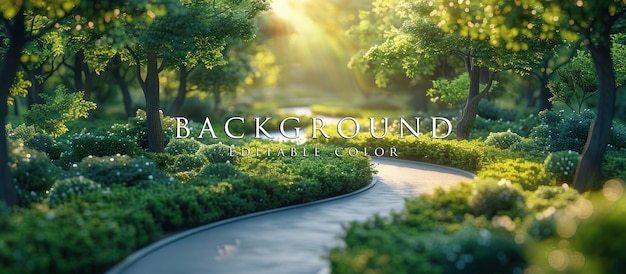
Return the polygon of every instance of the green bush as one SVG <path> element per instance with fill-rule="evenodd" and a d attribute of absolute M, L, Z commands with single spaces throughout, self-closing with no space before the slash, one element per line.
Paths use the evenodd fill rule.
<path fill-rule="evenodd" d="M 230 155 L 230 147 L 223 144 L 220 143 L 204 146 L 199 149 L 197 153 L 203 156 L 211 163 L 234 163 L 236 158 Z"/>
<path fill-rule="evenodd" d="M 517 110 L 508 110 L 502 109 L 496 106 L 493 102 L 486 100 L 481 100 L 478 105 L 477 115 L 484 118 L 494 120 L 514 121 L 518 116 Z"/>
<path fill-rule="evenodd" d="M 191 180 L 190 183 L 196 185 L 205 185 L 222 181 L 228 178 L 240 176 L 242 175 L 240 171 L 234 165 L 227 163 L 212 163 L 205 166 L 194 179 Z"/>
<path fill-rule="evenodd" d="M 26 124 L 34 126 L 38 132 L 46 133 L 55 136 L 60 136 L 68 130 L 66 123 L 82 118 L 88 117 L 88 112 L 96 108 L 95 103 L 84 100 L 84 92 L 70 92 L 62 85 L 58 85 L 53 94 L 41 94 L 40 96 L 45 100 L 46 104 L 33 104 L 30 109 L 25 115 Z"/>
<path fill-rule="evenodd" d="M 523 138 L 517 134 L 510 131 L 502 132 L 492 133 L 491 132 L 484 142 L 488 145 L 496 147 L 502 149 L 506 149 L 517 143 L 521 142 Z"/>
<path fill-rule="evenodd" d="M 579 154 L 574 151 L 569 150 L 567 151 L 561 151 L 550 153 L 544 162 L 544 167 L 547 172 L 559 183 L 571 183 L 573 180 L 579 158 Z"/>
<path fill-rule="evenodd" d="M 201 146 L 203 144 L 193 139 L 172 139 L 165 147 L 164 152 L 172 155 L 191 154 L 196 153 Z"/>
<path fill-rule="evenodd" d="M 102 190 L 101 185 L 89 179 L 82 177 L 74 177 L 55 182 L 50 189 L 47 196 L 48 203 L 51 207 L 55 207 L 60 205 L 78 196 L 82 195 L 86 193 L 94 192 L 98 192 Z"/>
<path fill-rule="evenodd" d="M 522 217 L 526 200 L 522 194 L 522 189 L 518 186 L 505 179 L 501 179 L 500 181 L 490 180 L 483 180 L 475 182 L 474 189 L 471 196 L 468 197 L 468 203 L 472 211 L 475 216 L 485 216 L 488 220 L 497 215 L 506 215 L 512 218 L 517 217 Z"/>
<path fill-rule="evenodd" d="M 623 156 L 626 155 L 626 150 L 622 149 L 621 151 L 607 151 L 604 156 L 602 167 L 604 172 L 607 179 L 620 179 L 626 181 L 626 158 Z"/>
<path fill-rule="evenodd" d="M 541 124 L 533 128 L 530 137 L 534 139 L 536 143 L 547 148 L 546 149 L 552 152 L 570 150 L 581 153 L 586 141 L 590 126 L 595 118 L 595 114 L 590 110 L 586 109 L 578 113 L 572 113 L 566 114 L 562 111 L 557 112 L 545 110 L 539 113 Z M 609 144 L 609 149 L 618 149 L 626 146 L 626 130 L 622 124 L 614 123 Z"/>
<path fill-rule="evenodd" d="M 363 222 L 353 222 L 344 227 L 344 232 L 341 236 L 342 245 L 329 250 L 327 257 L 332 271 L 342 273 L 520 273 L 528 266 L 527 247 L 542 237 L 545 232 L 547 237 L 556 231 L 554 224 L 549 221 L 554 212 L 559 212 L 580 200 L 577 191 L 559 186 L 541 186 L 535 192 L 524 191 L 506 181 L 478 179 L 471 182 L 464 182 L 452 186 L 447 190 L 436 188 L 432 194 L 426 194 L 407 200 L 403 210 L 388 217 L 374 216 Z M 542 222 L 532 222 L 540 217 Z"/>
<path fill-rule="evenodd" d="M 546 147 L 538 144 L 529 138 L 522 138 L 522 140 L 510 146 L 509 148 L 512 152 L 523 153 L 525 156 L 525 158 L 531 158 L 544 159 L 548 153 Z"/>
<path fill-rule="evenodd" d="M 154 162 L 144 158 L 134 158 L 124 155 L 97 157 L 89 156 L 85 158 L 78 164 L 73 164 L 69 171 L 72 176 L 83 176 L 106 186 L 118 183 L 128 185 L 133 185 L 145 180 L 153 180 L 158 176 L 159 172 Z"/>
<path fill-rule="evenodd" d="M 93 204 L 73 207 L 61 207 L 50 209 L 42 206 L 16 213 L 6 221 L 8 225 L 0 236 L 2 244 L 0 248 L 0 268 L 3 272 L 22 273 L 103 273 L 114 264 L 126 256 L 133 250 L 157 239 L 161 234 L 150 215 L 135 208 L 115 207 Z"/>
<path fill-rule="evenodd" d="M 524 137 L 530 136 L 532 130 L 541 122 L 537 115 L 531 114 L 525 117 L 521 117 L 512 121 L 500 119 L 497 120 L 487 119 L 480 116 L 477 116 L 472 127 L 471 139 L 485 139 L 492 132 L 501 132 L 510 131 Z"/>
<path fill-rule="evenodd" d="M 70 164 L 80 162 L 84 157 L 91 156 L 97 157 L 114 155 L 118 154 L 125 155 L 134 155 L 137 151 L 137 147 L 133 140 L 123 139 L 113 134 L 107 133 L 99 133 L 83 132 L 85 133 L 74 134 L 65 142 L 71 149 L 62 153 L 61 154 L 58 163 L 61 167 L 68 168 Z"/>
<path fill-rule="evenodd" d="M 236 163 L 213 163 L 206 166 L 194 179 L 198 183 L 183 183 L 162 174 L 152 160 L 125 156 L 85 157 L 81 162 L 72 164 L 66 176 L 74 177 L 57 181 L 48 194 L 48 203 L 35 204 L 31 207 L 17 210 L 10 214 L 0 207 L 0 268 L 7 272 L 28 273 L 75 273 L 80 272 L 97 273 L 104 272 L 117 262 L 148 243 L 162 238 L 164 234 L 251 212 L 315 200 L 355 190 L 371 182 L 371 169 L 369 157 L 352 157 L 342 160 L 332 155 L 333 148 L 320 147 L 323 151 L 319 157 L 280 157 L 274 156 L 246 157 Z M 149 157 L 159 159 L 160 165 L 171 169 L 173 156 L 165 153 L 144 153 Z M 251 146 L 275 149 L 286 145 L 273 143 L 253 142 Z M 324 171 L 326 162 L 335 166 L 333 177 L 319 182 L 330 171 Z M 311 178 L 303 177 L 309 173 Z M 238 163 L 242 163 L 240 172 Z"/>
<path fill-rule="evenodd" d="M 198 171 L 204 167 L 207 163 L 207 160 L 203 156 L 194 154 L 183 154 L 177 156 L 174 164 L 173 169 L 177 172 L 194 171 Z"/>
<path fill-rule="evenodd" d="M 534 190 L 543 185 L 553 185 L 553 182 L 546 172 L 542 164 L 529 161 L 522 159 L 510 159 L 500 162 L 490 164 L 482 168 L 477 174 L 479 178 L 504 179 L 510 180 L 513 183 L 521 186 L 525 190 Z"/>
<path fill-rule="evenodd" d="M 48 156 L 43 152 L 32 149 L 24 146 L 21 140 L 9 142 L 9 158 L 12 176 L 19 196 L 21 205 L 26 206 L 34 202 L 40 202 L 45 195 L 45 193 L 61 174 L 61 170 L 51 162 Z"/>
<path fill-rule="evenodd" d="M 7 124 L 5 128 L 6 128 L 6 133 L 8 138 L 15 140 L 20 139 L 24 142 L 26 142 L 30 140 L 36 133 L 34 126 L 30 125 L 28 126 L 24 124 L 20 124 L 15 128 L 13 128 L 11 124 Z"/>
<path fill-rule="evenodd" d="M 535 270 L 547 273 L 621 273 L 625 265 L 626 257 L 621 250 L 626 241 L 624 234 L 626 227 L 623 217 L 626 212 L 626 200 L 623 195 L 624 183 L 613 180 L 606 183 L 601 193 L 596 193 L 585 199 L 580 199 L 568 205 L 566 209 L 553 211 L 550 217 L 545 222 L 554 228 L 553 237 L 546 237 L 532 244 L 527 251 L 531 266 Z"/>
<path fill-rule="evenodd" d="M 140 109 L 136 111 L 136 116 L 129 118 L 128 127 L 124 127 L 123 132 L 127 135 L 131 136 L 130 140 L 135 140 L 138 146 L 144 148 L 148 149 L 148 139 L 147 135 L 146 114 L 144 110 Z M 175 136 L 176 128 L 176 121 L 174 118 L 163 116 L 163 112 L 160 112 L 160 117 L 162 126 L 164 133 L 164 140 L 166 144 Z"/>

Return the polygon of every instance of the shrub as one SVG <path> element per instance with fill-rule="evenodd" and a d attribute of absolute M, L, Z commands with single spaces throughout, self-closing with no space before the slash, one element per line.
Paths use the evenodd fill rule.
<path fill-rule="evenodd" d="M 544 159 L 548 153 L 546 147 L 538 144 L 529 138 L 524 138 L 519 142 L 515 143 L 508 148 L 514 152 L 523 153 L 525 156 L 525 158 L 539 158 Z"/>
<path fill-rule="evenodd" d="M 116 135 L 108 133 L 96 133 L 85 132 L 77 134 L 73 134 L 66 143 L 71 149 L 61 154 L 59 161 L 59 165 L 63 167 L 68 167 L 70 163 L 80 162 L 84 158 L 88 156 L 93 156 L 97 157 L 114 155 L 118 154 L 125 155 L 134 155 L 137 150 L 137 145 L 131 140 L 120 138 Z"/>
<path fill-rule="evenodd" d="M 163 151 L 172 155 L 189 154 L 196 153 L 202 144 L 194 139 L 172 139 L 167 145 Z"/>
<path fill-rule="evenodd" d="M 46 152 L 51 159 L 59 159 L 60 155 L 68 148 L 56 142 L 52 136 L 47 134 L 41 133 L 36 133 L 32 138 L 25 143 L 25 145 L 31 148 L 41 151 Z"/>
<path fill-rule="evenodd" d="M 574 151 L 569 150 L 567 151 L 561 151 L 550 153 L 544 162 L 544 167 L 547 172 L 559 183 L 571 183 L 573 180 L 579 158 L 579 154 Z"/>
<path fill-rule="evenodd" d="M 618 178 L 622 180 L 626 181 L 626 158 L 623 156 L 626 155 L 626 150 L 622 149 L 621 151 L 607 151 L 604 156 L 602 167 L 606 177 L 609 179 L 614 179 Z"/>
<path fill-rule="evenodd" d="M 513 183 L 520 185 L 525 190 L 534 190 L 543 185 L 552 185 L 551 177 L 547 175 L 543 165 L 542 164 L 520 159 L 510 159 L 500 162 L 490 164 L 482 168 L 477 174 L 479 178 L 504 179 L 510 180 Z"/>
<path fill-rule="evenodd" d="M 521 142 L 523 138 L 517 134 L 510 131 L 505 132 L 491 133 L 488 136 L 485 141 L 486 145 L 494 146 L 501 149 L 506 149 L 517 143 Z"/>
<path fill-rule="evenodd" d="M 129 118 L 129 124 L 128 128 L 124 130 L 127 134 L 133 136 L 131 139 L 136 141 L 136 144 L 140 147 L 144 148 L 148 148 L 147 126 L 146 123 L 146 114 L 144 110 L 138 109 L 135 117 Z M 174 135 L 176 131 L 176 120 L 170 117 L 163 116 L 163 112 L 160 112 L 161 123 L 164 131 L 164 140 L 167 144 Z"/>
<path fill-rule="evenodd" d="M 606 182 L 601 193 L 596 193 L 585 199 L 580 199 L 568 205 L 565 209 L 554 211 L 546 222 L 553 227 L 555 231 L 552 236 L 533 243 L 527 250 L 532 268 L 547 273 L 621 273 L 626 257 L 621 250 L 626 241 L 624 234 L 626 227 L 623 217 L 626 212 L 626 200 L 623 195 L 624 184 L 614 180 Z"/>
<path fill-rule="evenodd" d="M 489 219 L 496 215 L 506 215 L 512 217 L 521 217 L 525 203 L 525 199 L 519 186 L 514 185 L 509 181 L 505 179 L 501 179 L 500 181 L 490 180 L 479 180 L 474 182 L 474 189 L 471 196 L 468 197 L 468 203 L 472 211 L 475 216 L 484 216 Z"/>
<path fill-rule="evenodd" d="M 231 164 L 225 163 L 212 163 L 205 166 L 194 179 L 192 179 L 189 183 L 196 185 L 205 185 L 222 181 L 228 178 L 235 177 L 243 175 L 236 167 Z"/>
<path fill-rule="evenodd" d="M 51 162 L 48 156 L 43 152 L 25 147 L 19 139 L 18 141 L 9 142 L 9 159 L 14 182 L 20 199 L 20 204 L 24 206 L 28 205 L 33 202 L 38 202 L 42 200 L 45 193 L 60 175 L 62 171 Z"/>
<path fill-rule="evenodd" d="M 157 239 L 160 233 L 149 213 L 141 211 L 136 208 L 115 207 L 92 204 L 79 207 L 69 207 L 65 206 L 51 209 L 42 206 L 23 211 L 19 214 L 14 214 L 6 228 L 0 236 L 2 243 L 0 250 L 0 267 L 4 272 L 19 273 L 75 273 L 80 272 L 103 273 L 115 263 L 122 259 L 135 249 Z"/>
<path fill-rule="evenodd" d="M 15 140 L 20 139 L 24 142 L 26 142 L 30 140 L 36 133 L 34 126 L 30 125 L 28 126 L 24 124 L 21 124 L 17 127 L 13 129 L 12 125 L 7 123 L 6 128 L 6 133 L 8 138 Z"/>
<path fill-rule="evenodd" d="M 41 97 L 45 100 L 46 104 L 36 104 L 32 105 L 30 110 L 25 116 L 26 124 L 34 126 L 37 131 L 50 134 L 54 136 L 59 136 L 67 131 L 66 123 L 80 118 L 84 118 L 88 117 L 88 112 L 96 108 L 96 104 L 83 99 L 83 92 L 69 92 L 63 85 L 59 85 L 54 91 L 53 95 L 41 94 Z"/>
<path fill-rule="evenodd" d="M 54 183 L 48 192 L 48 203 L 51 207 L 55 207 L 60 205 L 70 200 L 86 193 L 97 192 L 101 191 L 102 189 L 101 185 L 89 179 L 82 177 L 74 177 L 62 180 L 61 180 Z"/>
<path fill-rule="evenodd" d="M 177 155 L 173 168 L 177 172 L 194 171 L 198 171 L 207 164 L 207 160 L 203 156 L 194 154 L 185 154 L 181 155 Z"/>
<path fill-rule="evenodd" d="M 516 110 L 508 110 L 502 109 L 496 106 L 493 102 L 486 100 L 481 100 L 478 105 L 478 109 L 477 114 L 478 116 L 483 117 L 487 119 L 496 120 L 513 121 L 517 118 L 518 114 Z"/>
<path fill-rule="evenodd" d="M 134 158 L 124 155 L 117 155 L 115 156 L 95 157 L 91 156 L 84 158 L 79 164 L 73 164 L 69 171 L 72 176 L 83 176 L 97 182 L 107 186 L 112 184 L 119 183 L 127 185 L 133 185 L 146 180 L 153 180 L 158 175 L 158 171 L 154 162 L 143 158 Z"/>
<path fill-rule="evenodd" d="M 557 112 L 548 110 L 540 112 L 539 116 L 541 120 L 541 124 L 533 128 L 530 137 L 534 139 L 538 144 L 544 146 L 551 152 L 571 150 L 577 152 L 581 152 L 586 141 L 590 126 L 596 115 L 590 110 L 586 109 L 578 113 L 574 113 L 566 114 L 562 111 Z M 613 128 L 612 133 L 612 137 L 610 141 L 610 147 L 614 147 L 619 148 L 624 146 L 622 137 L 624 133 L 620 133 L 623 128 L 617 123 Z"/>
<path fill-rule="evenodd" d="M 197 153 L 203 156 L 211 163 L 234 163 L 236 158 L 230 155 L 230 147 L 226 145 L 219 143 L 220 144 L 215 144 L 203 146 L 199 149 Z"/>

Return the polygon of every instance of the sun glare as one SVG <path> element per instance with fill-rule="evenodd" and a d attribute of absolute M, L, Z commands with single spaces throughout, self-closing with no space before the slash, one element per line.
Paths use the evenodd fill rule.
<path fill-rule="evenodd" d="M 331 24 L 336 18 L 323 18 L 329 15 L 326 3 L 318 0 L 273 0 L 271 5 L 272 15 L 279 19 L 289 31 L 289 35 L 284 39 L 287 39 L 287 45 L 281 53 L 289 58 L 294 66 L 314 66 L 320 75 L 324 75 L 324 81 L 333 85 L 335 90 L 346 90 L 351 83 L 347 81 L 344 71 L 349 58 L 346 50 L 345 39 L 345 32 L 341 31 L 335 26 Z"/>

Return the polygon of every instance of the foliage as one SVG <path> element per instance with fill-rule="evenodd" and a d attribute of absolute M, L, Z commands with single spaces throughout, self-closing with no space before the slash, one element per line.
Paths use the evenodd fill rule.
<path fill-rule="evenodd" d="M 431 101 L 434 102 L 440 101 L 448 104 L 452 106 L 456 106 L 465 102 L 468 96 L 468 88 L 470 85 L 470 79 L 468 73 L 466 72 L 451 80 L 445 79 L 441 79 L 432 81 L 433 87 L 427 90 L 427 95 L 431 97 Z M 490 91 L 494 90 L 497 87 L 498 83 L 494 82 L 491 87 Z M 483 90 L 487 85 L 481 84 L 479 89 Z"/>
<path fill-rule="evenodd" d="M 574 177 L 576 171 L 577 165 L 579 158 L 580 154 L 574 151 L 569 150 L 567 151 L 561 151 L 550 153 L 545 160 L 544 163 L 545 170 L 560 183 L 571 183 Z"/>
<path fill-rule="evenodd" d="M 124 155 L 118 155 L 112 156 L 97 157 L 91 156 L 86 157 L 79 163 L 73 164 L 69 170 L 70 176 L 82 176 L 106 186 L 114 184 L 134 185 L 142 181 L 151 180 L 155 179 L 159 173 L 154 162 L 148 159 L 138 158 L 134 158 Z"/>
<path fill-rule="evenodd" d="M 16 140 L 20 139 L 24 142 L 28 142 L 36 133 L 35 127 L 31 125 L 29 126 L 25 124 L 21 124 L 19 125 L 15 128 L 12 127 L 12 124 L 8 124 L 6 125 L 7 137 L 11 139 Z"/>
<path fill-rule="evenodd" d="M 532 114 L 525 117 L 521 117 L 513 121 L 509 121 L 502 118 L 495 120 L 483 118 L 482 116 L 477 116 L 473 126 L 472 133 L 473 139 L 483 138 L 484 139 L 492 132 L 499 132 L 510 131 L 524 137 L 530 136 L 531 130 L 541 122 L 537 115 Z M 502 116 L 505 116 L 508 111 L 503 110 Z M 480 114 L 480 107 L 479 112 Z"/>
<path fill-rule="evenodd" d="M 41 151 L 46 152 L 50 158 L 50 159 L 55 160 L 60 158 L 61 153 L 62 153 L 68 149 L 63 144 L 56 141 L 51 135 L 42 133 L 36 133 L 32 138 L 24 143 L 25 146 Z"/>
<path fill-rule="evenodd" d="M 125 156 L 87 157 L 70 168 L 67 179 L 58 180 L 48 194 L 48 206 L 44 203 L 17 210 L 10 214 L 0 213 L 0 222 L 3 232 L 0 236 L 0 268 L 21 273 L 62 272 L 103 272 L 135 250 L 161 238 L 168 233 L 251 212 L 315 200 L 356 190 L 371 182 L 372 169 L 369 158 L 360 156 L 342 160 L 332 155 L 334 148 L 319 146 L 322 151 L 319 157 L 281 157 L 263 155 L 256 157 L 245 157 L 233 163 L 213 163 L 208 165 L 189 183 L 178 182 L 172 177 L 162 176 L 152 160 Z M 275 151 L 279 148 L 287 149 L 287 145 L 255 141 L 247 145 Z M 165 153 L 157 154 L 146 153 L 151 157 L 167 157 L 160 160 L 166 168 L 174 156 Z M 72 256 L 73 260 L 67 261 L 65 256 Z"/>
<path fill-rule="evenodd" d="M 506 180 L 475 179 L 471 182 L 465 182 L 452 186 L 447 190 L 436 188 L 432 194 L 425 194 L 407 201 L 404 209 L 398 213 L 392 213 L 390 217 L 374 216 L 363 222 L 353 222 L 344 228 L 344 232 L 341 236 L 342 245 L 331 249 L 327 255 L 332 271 L 344 273 L 383 273 L 387 272 L 402 273 L 426 272 L 431 273 L 447 273 L 470 272 L 475 273 L 492 272 L 505 273 L 522 271 L 528 264 L 529 258 L 525 255 L 526 247 L 536 239 L 526 233 L 527 223 L 549 207 L 556 211 L 567 207 L 580 196 L 576 191 L 554 186 L 543 186 L 533 192 L 524 192 L 517 186 Z"/>
<path fill-rule="evenodd" d="M 21 140 L 10 142 L 10 152 L 9 156 L 11 171 L 13 175 L 13 180 L 19 196 L 21 205 L 27 206 L 35 202 L 40 202 L 43 198 L 45 193 L 60 175 L 62 171 L 51 162 L 48 156 L 43 152 L 26 147 Z"/>
<path fill-rule="evenodd" d="M 207 163 L 206 158 L 201 155 L 191 154 L 183 154 L 177 156 L 173 167 L 176 171 L 180 172 L 191 171 L 198 171 L 204 167 Z"/>
<path fill-rule="evenodd" d="M 522 142 L 522 137 L 510 131 L 502 132 L 492 133 L 491 132 L 484 142 L 488 145 L 496 147 L 502 149 L 506 149 L 517 143 Z"/>
<path fill-rule="evenodd" d="M 579 113 L 574 112 L 566 114 L 564 111 L 543 111 L 539 113 L 541 124 L 533 128 L 530 137 L 534 138 L 535 142 L 540 145 L 545 147 L 550 151 L 558 151 L 569 150 L 581 152 L 587 137 L 591 123 L 595 120 L 595 115 L 593 111 L 586 109 Z M 624 127 L 614 122 L 615 125 L 612 129 L 612 135 L 615 136 L 608 141 L 612 148 L 622 148 L 625 144 L 621 142 L 625 133 Z"/>
<path fill-rule="evenodd" d="M 139 147 L 146 148 L 148 147 L 147 125 L 146 122 L 147 116 L 145 111 L 141 109 L 137 109 L 136 116 L 129 119 L 128 126 L 121 126 L 118 130 L 126 133 L 132 140 L 136 140 L 136 142 Z M 165 140 L 166 144 L 173 137 L 176 131 L 176 119 L 166 116 L 165 117 L 161 111 L 160 114 L 160 120 L 163 128 Z"/>
<path fill-rule="evenodd" d="M 626 159 L 624 156 L 625 152 L 623 148 L 622 150 L 618 151 L 608 151 L 605 155 L 602 166 L 604 172 L 607 179 L 620 179 L 626 181 Z"/>
<path fill-rule="evenodd" d="M 620 272 L 624 264 L 624 257 L 620 250 L 624 242 L 623 231 L 626 227 L 622 217 L 626 209 L 626 200 L 623 195 L 624 187 L 623 182 L 612 180 L 605 183 L 601 191 L 585 199 L 581 199 L 571 203 L 563 210 L 552 210 L 545 219 L 546 223 L 554 228 L 553 236 L 534 243 L 527 249 L 526 254 L 530 261 L 529 269 L 553 273 L 615 273 Z"/>
<path fill-rule="evenodd" d="M 592 61 L 589 54 L 581 51 L 579 51 L 577 55 L 570 60 L 570 62 L 558 70 L 555 79 L 550 81 L 548 86 L 553 96 L 550 100 L 552 103 L 561 102 L 567 105 L 573 111 L 582 112 L 585 101 L 591 99 L 597 90 L 597 84 Z"/>
<path fill-rule="evenodd" d="M 502 109 L 495 105 L 492 101 L 482 100 L 478 105 L 478 111 L 477 113 L 480 117 L 493 120 L 516 121 L 518 114 L 516 110 L 510 110 Z"/>
<path fill-rule="evenodd" d="M 100 184 L 97 183 L 92 180 L 80 176 L 78 177 L 74 177 L 57 181 L 53 184 L 47 194 L 47 198 L 48 204 L 52 207 L 56 207 L 70 201 L 77 196 L 92 192 L 99 192 L 103 190 Z"/>
<path fill-rule="evenodd" d="M 508 159 L 485 166 L 478 172 L 477 176 L 481 178 L 504 179 L 508 180 L 515 184 L 520 186 L 525 190 L 533 191 L 541 186 L 549 185 L 553 185 L 551 178 L 546 172 L 542 164 L 521 159 Z"/>
<path fill-rule="evenodd" d="M 549 152 L 547 151 L 546 147 L 538 145 L 533 139 L 529 138 L 522 138 L 522 140 L 512 145 L 509 149 L 514 152 L 519 153 L 523 153 L 526 158 L 540 158 L 542 159 L 546 157 Z"/>
<path fill-rule="evenodd" d="M 44 104 L 36 104 L 32 106 L 30 111 L 25 116 L 26 125 L 32 125 L 40 132 L 49 134 L 55 136 L 59 136 L 67 131 L 66 123 L 82 117 L 85 118 L 88 116 L 88 111 L 96 108 L 96 104 L 83 99 L 83 92 L 77 92 L 71 93 L 68 89 L 60 84 L 54 91 L 53 95 L 41 94 L 46 103 Z"/>
<path fill-rule="evenodd" d="M 202 156 L 206 158 L 210 163 L 234 163 L 236 158 L 233 153 L 231 156 L 231 147 L 228 146 L 221 143 L 213 144 L 201 147 L 197 152 L 197 154 Z"/>
<path fill-rule="evenodd" d="M 67 151 L 61 153 L 58 163 L 62 168 L 67 168 L 69 164 L 79 162 L 84 158 L 88 156 L 100 157 L 101 156 L 107 156 L 119 154 L 124 155 L 134 155 L 137 150 L 137 146 L 133 139 L 120 138 L 119 136 L 111 133 L 93 132 L 81 132 L 70 136 L 66 143 L 71 148 Z"/>
<path fill-rule="evenodd" d="M 191 184 L 198 185 L 206 185 L 223 181 L 229 178 L 233 178 L 242 175 L 240 171 L 234 165 L 227 163 L 212 163 L 207 165 L 201 170 L 197 176 L 190 181 Z"/>
<path fill-rule="evenodd" d="M 163 151 L 172 155 L 191 154 L 196 153 L 202 144 L 194 139 L 189 139 L 183 138 L 179 139 L 178 138 L 170 140 Z"/>

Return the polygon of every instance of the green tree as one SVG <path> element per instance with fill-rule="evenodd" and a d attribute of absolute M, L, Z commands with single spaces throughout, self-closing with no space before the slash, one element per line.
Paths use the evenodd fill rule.
<path fill-rule="evenodd" d="M 0 45 L 0 52 L 2 56 L 0 67 L 0 124 L 5 124 L 8 108 L 7 101 L 20 66 L 20 62 L 28 58 L 34 61 L 38 58 L 35 52 L 26 53 L 25 49 L 34 41 L 43 37 L 61 26 L 67 26 L 79 32 L 77 18 L 84 18 L 87 22 L 91 22 L 95 28 L 104 29 L 107 25 L 115 23 L 117 18 L 115 14 L 126 7 L 125 3 L 113 1 L 109 2 L 99 1 L 95 2 L 74 0 L 70 1 L 52 0 L 48 1 L 38 0 L 26 0 L 22 1 L 0 1 L 0 19 L 2 23 L 3 40 Z M 0 200 L 5 202 L 9 205 L 17 205 L 17 196 L 8 164 L 0 164 Z M 6 132 L 4 126 L 0 126 L 0 163 L 8 163 Z"/>
<path fill-rule="evenodd" d="M 379 61 L 373 69 L 377 75 L 384 76 L 389 68 L 396 69 L 400 68 L 406 72 L 409 77 L 422 74 L 431 74 L 439 61 L 447 57 L 457 58 L 469 77 L 469 87 L 462 114 L 456 129 L 457 139 L 464 140 L 469 139 L 471 129 L 475 119 L 478 108 L 478 104 L 489 92 L 498 73 L 509 70 L 522 74 L 528 74 L 532 66 L 539 62 L 542 56 L 554 49 L 552 40 L 546 40 L 532 39 L 528 37 L 519 38 L 526 42 L 521 48 L 527 49 L 532 47 L 532 51 L 517 51 L 487 40 L 481 33 L 475 37 L 464 36 L 454 31 L 442 30 L 431 14 L 436 11 L 436 7 L 443 5 L 445 1 L 417 1 L 395 0 L 393 4 L 386 1 L 377 1 L 374 5 L 378 12 L 397 14 L 402 22 L 402 27 L 385 32 L 386 38 L 384 42 L 371 48 L 366 54 L 370 59 Z M 379 77 L 380 81 L 384 81 L 385 77 Z M 481 90 L 480 83 L 485 85 Z"/>
<path fill-rule="evenodd" d="M 611 135 L 612 120 L 615 112 L 616 90 L 615 68 L 611 50 L 612 33 L 623 28 L 624 17 L 626 13 L 626 1 L 620 0 L 593 1 L 587 0 L 572 1 L 568 0 L 551 1 L 545 0 L 525 0 L 506 2 L 495 0 L 484 0 L 479 4 L 460 1 L 449 1 L 437 7 L 436 15 L 445 29 L 471 37 L 489 38 L 490 43 L 505 41 L 506 46 L 512 49 L 524 49 L 528 47 L 527 43 L 518 37 L 535 37 L 541 39 L 549 39 L 561 37 L 574 41 L 582 41 L 590 53 L 597 78 L 597 102 L 598 108 L 595 120 L 591 128 L 579 162 L 574 180 L 574 187 L 580 191 L 588 190 L 603 177 L 601 165 L 604 153 Z M 536 22 L 537 15 L 541 15 L 542 21 Z"/>
<path fill-rule="evenodd" d="M 166 10 L 163 14 L 140 14 L 145 20 L 139 20 L 135 17 L 131 20 L 127 20 L 122 33 L 128 40 L 125 48 L 132 57 L 132 62 L 136 67 L 137 81 L 144 92 L 148 142 L 148 150 L 155 152 L 162 152 L 164 145 L 164 137 L 160 118 L 159 73 L 168 67 L 169 62 L 186 70 L 200 63 L 207 67 L 212 67 L 223 61 L 221 51 L 226 43 L 226 38 L 235 37 L 251 38 L 254 33 L 254 17 L 259 13 L 267 9 L 268 5 L 265 0 L 235 0 L 207 1 L 168 1 L 164 2 Z M 145 67 L 145 77 L 141 74 Z"/>

